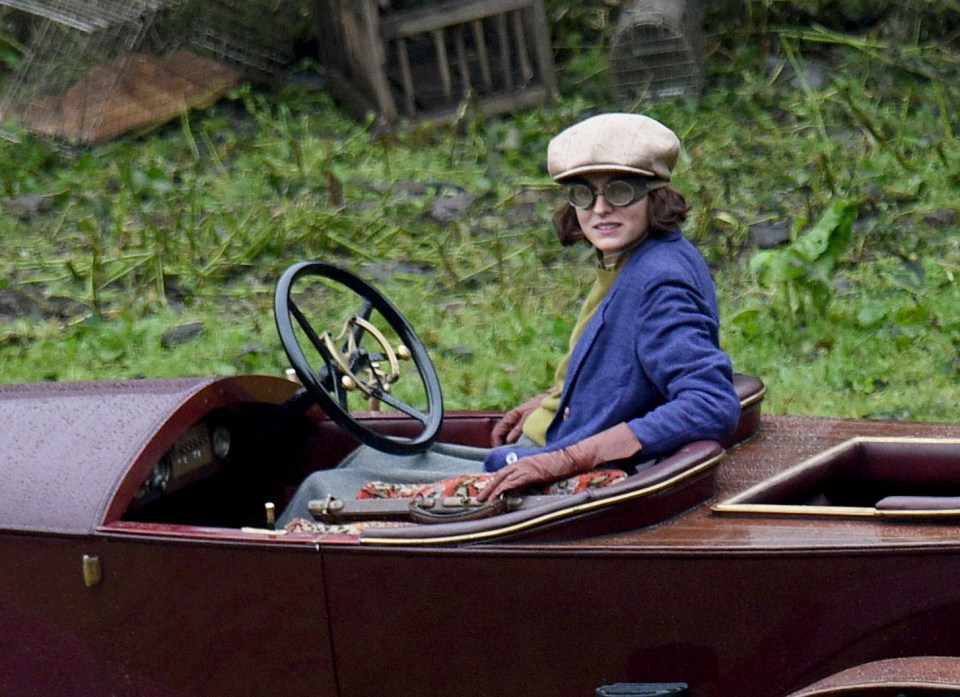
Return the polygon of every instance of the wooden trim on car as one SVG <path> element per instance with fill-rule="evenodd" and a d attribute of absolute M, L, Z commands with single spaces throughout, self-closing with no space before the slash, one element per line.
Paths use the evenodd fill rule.
<path fill-rule="evenodd" d="M 818 476 L 813 471 L 819 468 L 827 468 L 838 455 L 864 445 L 878 444 L 933 445 L 960 445 L 960 439 L 951 438 L 863 436 L 855 436 L 815 455 L 769 478 L 722 502 L 713 505 L 711 510 L 718 513 L 782 515 L 802 517 L 815 516 L 900 519 L 960 518 L 960 507 L 947 506 L 939 508 L 908 507 L 900 508 L 881 508 L 873 506 L 845 506 L 841 505 L 763 502 L 764 496 L 805 475 Z"/>

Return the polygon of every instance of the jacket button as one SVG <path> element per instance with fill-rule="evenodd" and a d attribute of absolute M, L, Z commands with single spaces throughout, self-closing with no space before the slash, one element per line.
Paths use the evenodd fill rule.
<path fill-rule="evenodd" d="M 562 417 L 564 421 L 568 420 L 570 417 L 570 409 L 569 407 L 565 407 Z"/>

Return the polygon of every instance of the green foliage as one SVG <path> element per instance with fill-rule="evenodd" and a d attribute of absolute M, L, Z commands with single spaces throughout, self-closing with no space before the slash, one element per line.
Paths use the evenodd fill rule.
<path fill-rule="evenodd" d="M 559 51 L 561 62 L 571 56 L 588 52 L 592 49 L 603 48 L 607 41 L 618 10 L 623 4 L 618 0 L 598 0 L 586 3 L 573 0 L 545 0 L 544 5 L 555 49 Z"/>
<path fill-rule="evenodd" d="M 4 125 L 0 159 L 0 377 L 3 381 L 282 371 L 285 364 L 269 314 L 273 282 L 288 264 L 307 257 L 337 261 L 374 280 L 412 320 L 437 362 L 449 408 L 509 407 L 543 388 L 552 377 L 589 278 L 590 251 L 558 247 L 548 221 L 558 198 L 543 168 L 546 145 L 552 135 L 587 112 L 614 109 L 641 110 L 673 126 L 685 144 L 673 181 L 693 206 L 686 230 L 715 270 L 723 317 L 723 342 L 738 369 L 761 375 L 770 387 L 766 408 L 774 411 L 955 419 L 960 369 L 960 210 L 955 195 L 960 176 L 958 59 L 950 38 L 932 40 L 929 6 L 916 7 L 909 41 L 885 27 L 860 33 L 840 32 L 838 23 L 807 21 L 828 3 L 745 0 L 709 4 L 707 88 L 700 98 L 624 105 L 612 101 L 604 53 L 617 6 L 603 0 L 586 4 L 547 0 L 560 70 L 561 95 L 552 105 L 485 120 L 465 107 L 461 121 L 451 127 L 403 123 L 390 130 L 345 116 L 325 92 L 291 85 L 270 93 L 243 87 L 209 110 L 184 115 L 178 122 L 89 150 L 72 149 Z M 751 239 L 763 225 L 792 231 L 788 245 L 757 254 Z M 204 331 L 180 345 L 162 341 L 169 327 L 199 321 Z M 471 202 L 460 214 L 443 215 L 443 205 L 461 196 Z M 15 289 L 28 299 L 18 313 L 5 304 Z M 35 204 L 26 215 L 11 212 L 22 200 Z M 949 27 L 956 10 L 944 3 L 944 27 Z"/>
<path fill-rule="evenodd" d="M 6 72 L 15 69 L 26 50 L 19 37 L 21 31 L 15 12 L 7 7 L 0 7 L 0 78 Z"/>
<path fill-rule="evenodd" d="M 763 250 L 754 254 L 749 263 L 749 269 L 756 274 L 761 285 L 773 290 L 774 296 L 779 306 L 787 310 L 787 317 L 806 317 L 825 308 L 833 295 L 832 289 L 833 275 L 842 255 L 846 252 L 857 212 L 856 205 L 848 201 L 838 201 L 831 205 L 809 231 L 797 237 L 787 246 L 774 250 Z"/>

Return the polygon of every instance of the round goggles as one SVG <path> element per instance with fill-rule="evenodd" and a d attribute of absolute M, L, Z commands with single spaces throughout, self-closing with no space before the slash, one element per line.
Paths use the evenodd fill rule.
<path fill-rule="evenodd" d="M 602 195 L 609 204 L 615 207 L 623 207 L 631 205 L 643 198 L 649 190 L 652 181 L 638 178 L 629 179 L 613 179 L 606 183 L 604 189 L 596 189 L 586 182 L 577 181 L 567 185 L 567 200 L 574 207 L 580 209 L 593 209 L 597 196 Z"/>

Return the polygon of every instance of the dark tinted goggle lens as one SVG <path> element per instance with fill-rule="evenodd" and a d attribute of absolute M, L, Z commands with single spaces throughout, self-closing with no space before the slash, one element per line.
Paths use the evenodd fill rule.
<path fill-rule="evenodd" d="M 607 202 L 616 207 L 622 207 L 630 205 L 642 198 L 647 192 L 647 183 L 639 180 L 633 181 L 616 179 L 609 182 L 603 190 L 596 190 L 584 182 L 576 182 L 568 185 L 568 202 L 576 208 L 589 209 L 594 206 L 597 195 L 603 195 Z"/>

